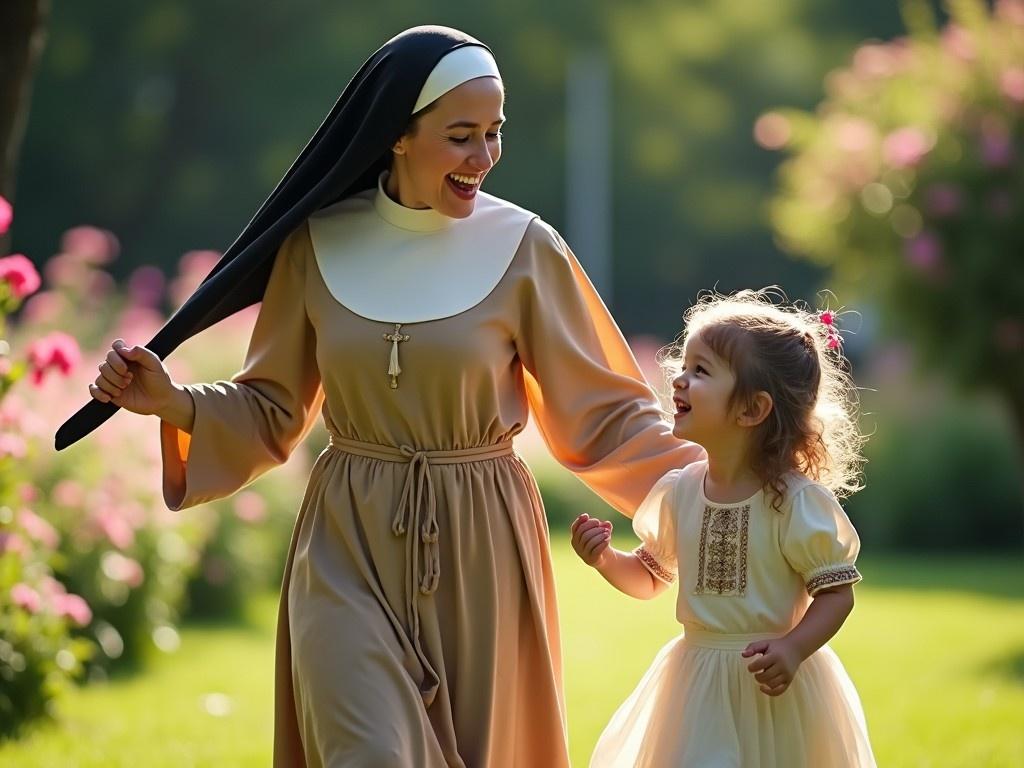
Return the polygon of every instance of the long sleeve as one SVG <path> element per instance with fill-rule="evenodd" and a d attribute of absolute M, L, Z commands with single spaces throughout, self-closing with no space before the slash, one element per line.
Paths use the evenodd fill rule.
<path fill-rule="evenodd" d="M 195 404 L 195 421 L 191 435 L 162 420 L 161 424 L 164 501 L 170 509 L 176 510 L 230 495 L 273 467 L 282 463 L 312 427 L 324 399 L 315 354 L 315 332 L 308 319 L 305 306 L 305 269 L 312 250 L 306 225 L 301 227 L 285 240 L 278 252 L 253 332 L 243 368 L 228 381 L 186 386 Z"/>
<path fill-rule="evenodd" d="M 516 347 L 526 372 L 527 395 L 542 435 L 555 458 L 619 511 L 630 518 L 658 479 L 668 471 L 704 457 L 702 447 L 673 438 L 658 401 L 610 314 L 567 245 L 557 233 L 541 221 L 532 222 L 519 252 L 530 262 L 529 278 L 521 286 L 522 317 Z"/>

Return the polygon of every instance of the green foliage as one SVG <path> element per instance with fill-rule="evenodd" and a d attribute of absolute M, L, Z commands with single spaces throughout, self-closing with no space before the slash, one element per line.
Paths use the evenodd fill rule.
<path fill-rule="evenodd" d="M 139 667 L 156 650 L 174 652 L 179 642 L 176 626 L 187 598 L 208 615 L 235 616 L 246 597 L 278 580 L 294 512 L 294 494 L 309 460 L 299 452 L 288 468 L 261 480 L 260 491 L 273 503 L 254 509 L 252 493 L 239 494 L 234 499 L 177 513 L 168 510 L 161 499 L 160 449 L 156 422 L 141 430 L 138 417 L 122 412 L 85 440 L 57 454 L 51 447 L 56 426 L 81 405 L 97 369 L 80 365 L 81 358 L 102 360 L 109 340 L 119 336 L 131 343 L 144 341 L 165 319 L 158 306 L 180 302 L 207 272 L 217 254 L 187 253 L 166 292 L 163 276 L 149 268 L 134 272 L 125 286 L 117 286 L 106 268 L 118 256 L 117 241 L 108 231 L 79 226 L 63 235 L 60 254 L 46 262 L 44 291 L 32 262 L 19 255 L 0 259 L 0 313 L 20 311 L 7 339 L 0 343 L 0 724 L 0 736 L 18 734 L 28 722 L 53 711 L 54 698 L 69 680 L 85 673 L 92 680 Z M 191 370 L 212 381 L 235 371 L 222 352 L 225 345 L 242 351 L 254 317 L 250 311 L 218 326 L 219 343 L 184 347 L 171 366 L 178 378 L 191 379 Z M 72 328 L 78 339 L 58 331 Z"/>
<path fill-rule="evenodd" d="M 809 105 L 818 96 L 821 76 L 865 35 L 891 34 L 899 25 L 892 0 L 778 0 L 732 0 L 599 2 L 526 0 L 508 5 L 449 0 L 360 5 L 313 0 L 295 5 L 172 0 L 150 3 L 109 0 L 100 12 L 89 4 L 54 2 L 50 35 L 37 80 L 19 175 L 20 217 L 14 234 L 20 251 L 43 254 L 52 248 L 53 228 L 90 220 L 119 233 L 127 255 L 112 268 L 121 276 L 140 263 L 160 263 L 170 273 L 175 255 L 197 247 L 226 248 L 275 184 L 364 58 L 401 28 L 427 22 L 457 25 L 491 45 L 503 70 L 508 96 L 504 157 L 488 181 L 488 190 L 535 210 L 564 232 L 565 148 L 588 127 L 565 125 L 566 62 L 575 51 L 592 50 L 606 56 L 612 80 L 613 243 L 616 317 L 628 333 L 673 334 L 682 311 L 701 288 L 755 287 L 781 282 L 793 296 L 811 293 L 820 272 L 780 255 L 761 212 L 775 158 L 755 147 L 750 130 L 757 115 L 774 103 Z"/>
<path fill-rule="evenodd" d="M 21 732 L 26 723 L 50 714 L 54 699 L 66 689 L 70 681 L 82 674 L 84 662 L 92 656 L 94 648 L 90 641 L 71 636 L 72 620 L 60 603 L 68 597 L 63 587 L 54 580 L 48 562 L 53 553 L 16 523 L 16 515 L 9 506 L 0 509 L 0 742 Z"/>
<path fill-rule="evenodd" d="M 966 400 L 945 396 L 925 413 L 907 413 L 892 416 L 880 424 L 867 445 L 866 488 L 849 499 L 848 509 L 861 535 L 865 552 L 883 548 L 904 551 L 996 551 L 1021 552 L 1024 548 L 1024 522 L 1021 518 L 1022 492 L 1019 475 L 1020 460 L 1012 431 L 997 411 Z"/>
<path fill-rule="evenodd" d="M 866 578 L 857 588 L 857 607 L 832 644 L 859 690 L 879 766 L 1018 768 L 1024 760 L 1024 737 L 1019 724 L 1024 702 L 1024 566 L 1019 558 L 965 559 L 943 556 L 864 558 L 859 564 Z M 250 625 L 226 627 L 183 627 L 181 653 L 159 659 L 147 676 L 79 689 L 65 703 L 66 726 L 41 728 L 22 741 L 0 746 L 0 764 L 31 768 L 70 764 L 83 768 L 123 768 L 195 765 L 266 766 L 270 758 L 276 596 L 261 597 Z M 619 594 L 576 558 L 566 537 L 556 535 L 551 540 L 561 622 L 572 765 L 586 765 L 598 735 L 617 705 L 629 694 L 659 648 L 678 631 L 672 591 L 648 603 Z"/>
<path fill-rule="evenodd" d="M 18 735 L 27 723 L 50 713 L 55 698 L 83 671 L 83 663 L 91 657 L 94 649 L 92 642 L 72 636 L 73 626 L 86 626 L 92 619 L 90 607 L 79 594 L 69 594 L 66 586 L 53 577 L 61 534 L 48 522 L 27 506 L 36 499 L 33 488 L 23 480 L 23 458 L 36 446 L 24 428 L 32 416 L 7 394 L 25 375 L 31 363 L 33 382 L 54 367 L 66 368 L 72 364 L 78 349 L 64 337 L 58 345 L 43 339 L 25 354 L 19 349 L 13 356 L 10 342 L 0 338 L 0 741 Z M 25 297 L 37 290 L 40 276 L 23 256 L 0 259 L 0 333 L 6 336 L 7 315 L 19 309 Z M 7 222 L 0 222 L 0 235 L 6 230 Z"/>
<path fill-rule="evenodd" d="M 921 357 L 965 386 L 993 389 L 1009 401 L 1019 434 L 1024 437 L 1024 277 L 1019 258 L 1024 239 L 1024 5 L 1018 0 L 999 0 L 991 13 L 980 0 L 948 2 L 952 23 L 938 31 L 923 2 L 907 3 L 905 15 L 914 35 L 884 44 L 865 44 L 854 54 L 851 65 L 828 76 L 825 97 L 814 113 L 780 112 L 762 117 L 764 145 L 784 148 L 790 156 L 780 170 L 780 189 L 772 205 L 773 222 L 781 242 L 789 250 L 832 268 L 843 297 L 879 300 L 891 332 L 912 340 Z"/>

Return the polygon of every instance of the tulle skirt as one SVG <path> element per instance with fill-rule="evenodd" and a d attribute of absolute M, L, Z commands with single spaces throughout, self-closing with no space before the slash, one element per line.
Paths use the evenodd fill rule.
<path fill-rule="evenodd" d="M 827 645 L 813 654 L 800 667 L 790 687 L 781 696 L 771 697 L 762 692 L 740 653 L 751 641 L 771 637 L 766 635 L 729 635 L 706 632 L 690 632 L 666 644 L 629 698 L 619 708 L 600 737 L 591 761 L 591 768 L 863 768 L 876 766 L 868 739 L 865 718 L 857 692 L 837 656 Z"/>

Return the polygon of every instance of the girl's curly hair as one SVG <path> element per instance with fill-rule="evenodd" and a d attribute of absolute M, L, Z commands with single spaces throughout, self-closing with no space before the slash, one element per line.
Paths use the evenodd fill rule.
<path fill-rule="evenodd" d="M 861 489 L 862 447 L 865 439 L 858 427 L 859 402 L 847 361 L 842 355 L 832 312 L 826 316 L 795 303 L 788 303 L 780 289 L 772 287 L 756 291 L 746 290 L 728 296 L 708 291 L 685 313 L 685 329 L 679 340 L 662 350 L 658 360 L 669 375 L 677 376 L 687 340 L 697 336 L 731 367 L 736 379 L 729 406 L 747 406 L 758 391 L 768 392 L 774 402 L 770 414 L 754 431 L 753 468 L 774 495 L 773 507 L 780 509 L 785 489 L 784 474 L 795 470 L 830 488 L 840 498 Z"/>

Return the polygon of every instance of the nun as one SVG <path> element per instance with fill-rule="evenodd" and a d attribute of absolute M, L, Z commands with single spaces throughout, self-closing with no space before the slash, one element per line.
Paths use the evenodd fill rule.
<path fill-rule="evenodd" d="M 369 57 L 274 191 L 190 299 L 145 347 L 114 342 L 90 391 L 93 399 L 57 432 L 58 449 L 78 440 L 119 408 L 160 418 L 164 502 L 174 511 L 227 496 L 286 459 L 320 417 L 331 437 L 313 467 L 296 521 L 281 593 L 276 656 L 274 766 L 560 767 L 568 764 L 559 631 L 547 525 L 536 482 L 513 444 L 532 414 L 554 457 L 628 517 L 664 472 L 702 457 L 700 447 L 673 439 L 656 399 L 606 308 L 561 236 L 535 214 L 480 190 L 501 154 L 505 88 L 490 49 L 461 31 L 433 26 L 406 30 Z M 243 367 L 230 381 L 179 385 L 161 363 L 181 342 L 245 306 L 262 301 Z"/>

